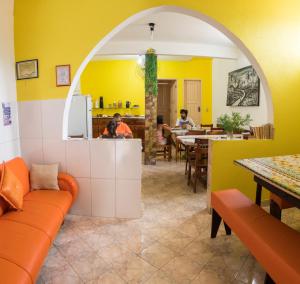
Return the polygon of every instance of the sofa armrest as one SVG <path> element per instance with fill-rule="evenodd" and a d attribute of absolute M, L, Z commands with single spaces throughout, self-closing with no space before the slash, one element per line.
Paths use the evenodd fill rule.
<path fill-rule="evenodd" d="M 73 199 L 73 203 L 76 199 L 78 194 L 78 190 L 79 188 L 75 178 L 70 175 L 66 173 L 60 172 L 58 175 L 58 183 L 60 190 L 67 191 L 69 191 L 72 195 Z"/>

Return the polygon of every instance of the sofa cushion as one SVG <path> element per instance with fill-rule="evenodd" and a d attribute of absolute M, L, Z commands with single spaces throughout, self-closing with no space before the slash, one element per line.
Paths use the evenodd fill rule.
<path fill-rule="evenodd" d="M 64 191 L 43 190 L 38 190 L 28 193 L 24 198 L 24 200 L 29 201 L 36 201 L 40 203 L 41 204 L 46 204 L 54 206 L 60 209 L 63 215 L 65 215 L 68 211 L 72 203 L 72 196 L 70 192 Z"/>
<path fill-rule="evenodd" d="M 27 167 L 23 159 L 19 157 L 17 157 L 5 163 L 5 166 L 12 170 L 13 172 L 20 181 L 22 183 L 23 195 L 27 194 L 30 190 L 29 181 L 29 172 Z M 2 165 L 0 165 L 0 170 L 2 173 Z"/>
<path fill-rule="evenodd" d="M 59 190 L 58 181 L 58 164 L 32 164 L 30 172 L 30 180 L 31 188 L 35 190 L 38 189 L 48 189 Z"/>
<path fill-rule="evenodd" d="M 0 196 L 7 201 L 12 208 L 17 209 L 22 209 L 23 203 L 23 193 L 22 184 L 20 181 L 16 176 L 12 170 L 3 163 L 2 170 L 0 188 Z"/>
<path fill-rule="evenodd" d="M 60 209 L 52 205 L 44 204 L 37 201 L 24 200 L 23 211 L 12 211 L 8 212 L 1 217 L 1 220 L 8 220 L 28 225 L 40 230 L 47 234 L 51 241 L 53 241 L 63 221 L 63 215 Z"/>
<path fill-rule="evenodd" d="M 11 262 L 5 259 L 0 258 L 0 267 L 1 283 L 9 283 L 14 284 L 12 283 L 25 284 L 32 284 L 32 280 L 28 272 L 14 263 Z"/>
<path fill-rule="evenodd" d="M 50 247 L 50 241 L 47 235 L 43 232 L 30 226 L 12 221 L 6 220 L 2 220 L 2 217 L 0 220 L 0 257 L 9 261 L 17 265 L 22 268 L 26 271 L 31 275 L 32 281 L 34 283 L 38 275 L 40 269 L 47 254 Z"/>

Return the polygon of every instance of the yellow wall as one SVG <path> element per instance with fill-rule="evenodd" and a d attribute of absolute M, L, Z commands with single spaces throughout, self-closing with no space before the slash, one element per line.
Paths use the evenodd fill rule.
<path fill-rule="evenodd" d="M 102 95 L 104 99 L 105 107 L 115 101 L 122 100 L 123 104 L 128 100 L 141 107 L 137 110 L 119 110 L 121 114 L 128 113 L 144 115 L 145 102 L 144 87 L 144 80 L 139 74 L 137 67 L 137 62 L 133 60 L 106 60 L 104 61 L 93 61 L 88 64 L 81 77 L 81 90 L 83 94 L 91 94 L 94 100 L 98 99 Z M 202 83 L 202 100 L 201 104 L 202 108 L 202 123 L 206 124 L 211 123 L 212 115 L 211 111 L 212 99 L 212 60 L 208 58 L 194 58 L 188 61 L 158 61 L 158 79 L 176 79 L 178 83 L 177 87 L 178 93 L 178 112 L 183 107 L 184 99 L 184 85 L 183 83 L 184 79 L 199 79 Z M 100 113 L 113 114 L 115 110 L 106 110 L 94 110 L 94 114 Z"/>
<path fill-rule="evenodd" d="M 118 25 L 131 16 L 146 9 L 163 5 L 173 5 L 199 12 L 214 20 L 229 30 L 244 43 L 257 60 L 266 76 L 271 90 L 274 105 L 275 131 L 275 141 L 261 141 L 260 145 L 249 141 L 237 145 L 218 142 L 213 148 L 212 182 L 211 187 L 215 190 L 238 184 L 241 190 L 251 194 L 249 187 L 252 177 L 241 175 L 241 170 L 231 164 L 236 157 L 253 156 L 280 153 L 300 153 L 300 126 L 299 122 L 300 88 L 300 4 L 299 0 L 276 1 L 272 0 L 253 0 L 249 5 L 245 1 L 229 0 L 225 1 L 215 0 L 206 1 L 194 0 L 131 0 L 129 6 L 128 1 L 118 0 L 105 1 L 93 0 L 25 0 L 15 0 L 15 44 L 16 60 L 38 58 L 40 63 L 40 79 L 17 81 L 18 100 L 25 100 L 51 98 L 66 98 L 68 87 L 60 88 L 55 88 L 55 64 L 71 64 L 73 74 L 87 55 L 98 42 Z"/>

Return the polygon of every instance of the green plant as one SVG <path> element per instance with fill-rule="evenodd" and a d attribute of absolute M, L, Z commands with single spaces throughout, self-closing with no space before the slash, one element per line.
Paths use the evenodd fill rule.
<path fill-rule="evenodd" d="M 243 127 L 248 126 L 252 120 L 249 113 L 244 118 L 240 113 L 236 112 L 232 112 L 232 114 L 231 115 L 225 114 L 221 116 L 217 119 L 217 123 L 224 128 L 225 131 L 229 133 L 241 131 Z"/>

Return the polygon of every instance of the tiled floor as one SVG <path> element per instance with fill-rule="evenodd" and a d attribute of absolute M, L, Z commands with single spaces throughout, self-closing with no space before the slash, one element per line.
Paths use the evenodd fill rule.
<path fill-rule="evenodd" d="M 160 161 L 157 166 L 145 166 L 143 170 L 143 199 L 144 213 L 142 218 L 138 220 L 122 220 L 72 216 L 68 216 L 54 244 L 42 269 L 38 283 L 110 283 L 114 284 L 123 283 L 178 283 L 182 284 L 187 283 L 263 283 L 264 272 L 242 244 L 235 236 L 226 237 L 223 228 L 218 237 L 213 240 L 209 238 L 210 222 L 210 217 L 206 209 L 206 190 L 199 188 L 197 194 L 192 193 L 191 189 L 187 187 L 183 163 L 171 163 Z M 284 221 L 297 228 L 300 220 L 299 211 L 291 209 L 284 212 Z"/>

